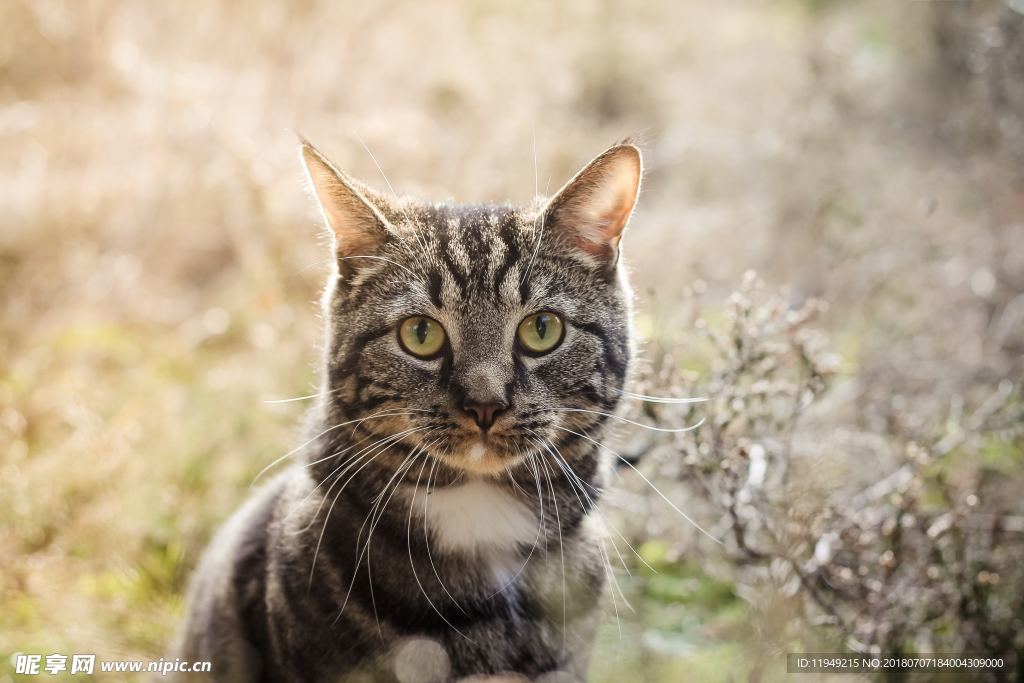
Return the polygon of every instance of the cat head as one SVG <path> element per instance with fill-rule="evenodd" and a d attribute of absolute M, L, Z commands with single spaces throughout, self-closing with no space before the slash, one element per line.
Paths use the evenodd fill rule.
<path fill-rule="evenodd" d="M 548 201 L 529 206 L 429 204 L 382 194 L 338 171 L 320 152 L 305 141 L 300 148 L 313 191 L 330 229 L 336 265 L 325 298 L 328 325 L 325 418 L 330 426 L 358 420 L 369 448 L 375 441 L 431 456 L 455 469 L 491 476 L 521 465 L 531 454 L 545 452 L 583 434 L 593 437 L 619 399 L 631 356 L 630 293 L 621 259 L 621 238 L 635 204 L 641 179 L 641 155 L 633 144 L 615 145 L 593 160 Z"/>

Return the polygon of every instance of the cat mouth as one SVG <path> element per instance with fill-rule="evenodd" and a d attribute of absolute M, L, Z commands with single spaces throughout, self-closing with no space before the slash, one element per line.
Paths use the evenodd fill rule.
<path fill-rule="evenodd" d="M 525 457 L 519 453 L 512 453 L 498 444 L 499 440 L 484 434 L 468 439 L 458 448 L 445 455 L 444 459 L 447 463 L 474 474 L 493 475 L 504 473 L 519 463 Z"/>

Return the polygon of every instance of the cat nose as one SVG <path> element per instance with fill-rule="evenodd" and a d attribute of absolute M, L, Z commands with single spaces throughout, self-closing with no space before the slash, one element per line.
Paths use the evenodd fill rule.
<path fill-rule="evenodd" d="M 463 409 L 474 419 L 476 423 L 481 429 L 486 430 L 492 426 L 497 416 L 504 412 L 507 407 L 507 402 L 495 402 L 483 403 L 468 401 L 463 404 Z"/>

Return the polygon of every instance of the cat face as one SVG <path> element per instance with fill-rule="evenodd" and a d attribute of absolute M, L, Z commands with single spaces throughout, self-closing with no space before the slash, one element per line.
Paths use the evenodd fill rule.
<path fill-rule="evenodd" d="M 536 207 L 430 204 L 388 198 L 344 176 L 307 143 L 302 152 L 317 197 L 333 234 L 338 267 L 325 297 L 330 324 L 327 352 L 327 418 L 335 424 L 356 419 L 370 437 L 428 454 L 454 468 L 493 475 L 519 465 L 525 457 L 587 434 L 618 401 L 630 358 L 629 292 L 619 257 L 621 235 L 635 202 L 640 180 L 640 153 L 631 145 L 615 146 L 593 161 L 545 205 Z"/>

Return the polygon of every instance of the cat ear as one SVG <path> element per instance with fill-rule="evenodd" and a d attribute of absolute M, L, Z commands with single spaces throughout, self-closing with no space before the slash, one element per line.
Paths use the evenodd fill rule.
<path fill-rule="evenodd" d="M 334 235 L 337 253 L 342 258 L 373 254 L 389 235 L 390 227 L 381 212 L 370 202 L 368 190 L 341 172 L 322 154 L 307 141 L 303 139 L 301 143 L 301 154 L 311 184 L 326 220 Z M 359 263 L 352 263 L 346 268 L 359 267 Z"/>
<path fill-rule="evenodd" d="M 549 202 L 545 210 L 544 220 L 547 229 L 598 262 L 611 266 L 617 262 L 621 237 L 637 200 L 642 172 L 641 152 L 633 144 L 620 144 L 609 149 L 596 158 L 564 186 Z"/>

